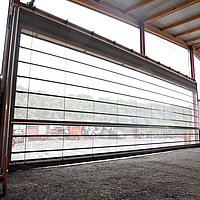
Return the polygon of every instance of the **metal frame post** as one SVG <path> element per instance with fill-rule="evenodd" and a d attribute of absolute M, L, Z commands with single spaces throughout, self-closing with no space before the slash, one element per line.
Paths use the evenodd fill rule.
<path fill-rule="evenodd" d="M 140 53 L 143 55 L 145 55 L 145 38 L 144 23 L 142 22 L 140 22 L 140 27 L 139 25 L 140 29 Z"/>
<path fill-rule="evenodd" d="M 195 79 L 195 75 L 194 62 L 194 56 L 193 47 L 191 46 L 189 46 L 190 55 L 190 59 L 191 73 L 191 78 Z"/>
<path fill-rule="evenodd" d="M 3 120 L 5 109 L 4 105 L 5 103 L 6 84 L 6 80 L 8 68 L 8 60 L 10 44 L 10 40 L 12 21 L 13 15 L 13 11 L 12 0 L 10 0 L 9 5 L 8 11 L 7 24 L 6 31 L 4 48 L 3 59 L 1 75 L 1 92 L 2 92 L 0 100 L 1 101 L 0 114 L 0 172 L 1 174 L 1 170 L 2 164 L 1 163 L 3 159 L 1 154 L 3 146 Z"/>
<path fill-rule="evenodd" d="M 2 129 L 2 145 L 1 149 L 2 149 L 0 157 L 1 171 L 3 171 L 4 167 L 4 161 L 3 163 L 4 156 L 7 156 L 9 131 L 10 123 L 11 99 L 12 95 L 13 73 L 14 69 L 14 62 L 16 46 L 17 34 L 18 30 L 19 10 L 21 8 L 17 7 L 13 7 L 13 13 L 12 24 L 9 47 L 8 59 L 7 66 L 3 66 L 6 67 L 7 67 L 7 72 L 6 77 L 4 77 L 5 82 L 4 91 L 4 98 L 2 103 L 3 103 L 4 112 L 2 118 L 3 124 Z"/>
<path fill-rule="evenodd" d="M 195 75 L 194 60 L 194 54 L 193 47 L 191 46 L 189 46 L 190 58 L 191 74 L 191 78 L 195 79 Z M 197 123 L 197 106 L 198 108 L 196 95 L 193 91 L 193 100 L 194 116 L 194 120 L 196 126 Z M 196 142 L 194 143 L 198 143 L 200 135 L 199 134 L 198 130 L 195 130 L 195 140 Z"/>

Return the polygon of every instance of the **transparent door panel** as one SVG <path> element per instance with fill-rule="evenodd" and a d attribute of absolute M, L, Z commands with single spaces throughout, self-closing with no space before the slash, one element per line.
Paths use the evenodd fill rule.
<path fill-rule="evenodd" d="M 135 97 L 136 104 L 138 107 L 142 107 L 152 109 L 154 105 L 155 102 L 152 101 L 148 99 L 136 98 Z"/>
<path fill-rule="evenodd" d="M 103 134 L 99 136 L 96 136 L 94 142 L 93 146 L 96 148 L 97 147 L 103 147 L 116 146 L 116 141 L 118 136 L 109 135 L 105 135 Z"/>
<path fill-rule="evenodd" d="M 118 94 L 112 93 L 101 91 L 95 90 L 94 92 L 94 96 L 95 100 L 98 100 L 106 102 L 118 102 L 119 96 Z"/>
<path fill-rule="evenodd" d="M 64 72 L 59 70 L 51 69 L 47 67 L 44 67 L 35 65 L 31 65 L 31 70 L 29 71 L 31 71 L 30 75 L 32 78 L 36 78 L 46 80 L 58 82 L 63 83 L 65 83 L 65 76 L 66 76 Z"/>
<path fill-rule="evenodd" d="M 66 48 L 62 46 L 42 40 L 41 40 L 37 38 L 33 38 L 32 40 L 32 44 L 31 45 L 33 49 L 44 52 L 54 55 L 62 57 L 65 57 L 66 55 Z M 27 36 L 25 37 L 30 37 L 28 36 Z M 23 44 L 25 45 L 24 42 Z"/>
<path fill-rule="evenodd" d="M 144 116 L 145 118 L 149 117 L 153 117 L 153 111 L 151 109 L 145 108 L 137 108 L 137 112 L 136 110 L 137 114 L 137 116 Z"/>
<path fill-rule="evenodd" d="M 12 152 L 16 152 L 25 151 L 26 149 L 26 138 L 22 136 L 23 137 L 14 137 L 13 135 L 12 140 Z"/>
<path fill-rule="evenodd" d="M 27 137 L 26 146 L 26 150 L 31 151 L 48 150 L 62 149 L 63 147 L 63 137 L 57 137 L 59 136 L 51 137 L 53 136 L 49 137 L 38 137 L 30 136 L 32 137 Z"/>
<path fill-rule="evenodd" d="M 118 121 L 118 116 L 114 115 L 104 114 L 94 114 L 93 117 L 93 121 L 96 122 L 102 122 L 113 123 L 117 123 Z"/>
<path fill-rule="evenodd" d="M 95 155 L 95 154 L 110 153 L 116 152 L 117 151 L 117 147 L 109 147 L 105 148 L 107 147 L 103 147 L 101 148 L 94 148 L 93 151 L 94 157 Z"/>
<path fill-rule="evenodd" d="M 17 77 L 17 79 L 16 90 L 21 91 L 23 91 L 28 92 L 29 86 L 29 81 L 31 81 L 27 78 L 25 78 Z"/>
<path fill-rule="evenodd" d="M 29 101 L 28 105 L 29 107 L 42 108 L 59 109 L 64 109 L 64 99 L 60 97 L 56 97 L 41 95 L 30 94 L 29 97 Z"/>
<path fill-rule="evenodd" d="M 92 112 L 94 107 L 94 102 L 92 101 L 83 100 L 79 99 L 75 99 L 65 98 L 65 109 L 68 110 L 84 111 L 88 111 Z"/>
<path fill-rule="evenodd" d="M 93 121 L 94 119 L 94 114 L 92 113 L 87 113 L 81 112 L 83 113 L 77 112 L 65 112 L 64 114 L 66 122 L 67 121 Z"/>
<path fill-rule="evenodd" d="M 28 103 L 28 95 L 29 94 L 25 93 L 16 92 L 15 99 L 15 106 L 18 106 L 27 107 Z"/>
<path fill-rule="evenodd" d="M 65 92 L 65 89 L 64 84 L 53 83 L 51 82 L 38 80 L 30 79 L 29 93 L 30 92 L 35 92 L 43 94 L 43 93 L 47 94 L 52 95 L 64 96 Z"/>
<path fill-rule="evenodd" d="M 26 49 L 21 47 L 19 49 L 19 56 L 18 60 L 21 62 L 24 62 L 31 63 L 32 51 L 30 49 Z"/>
<path fill-rule="evenodd" d="M 13 153 L 15 154 L 11 154 L 11 160 L 14 161 L 24 161 L 25 159 L 25 153 L 15 153 L 17 154 Z"/>
<path fill-rule="evenodd" d="M 39 159 L 52 158 L 61 158 L 62 156 L 62 151 L 46 151 L 42 152 L 29 152 L 25 153 L 25 160 L 35 159 Z"/>
<path fill-rule="evenodd" d="M 94 95 L 95 91 L 91 89 L 80 87 L 70 85 L 66 85 L 65 88 L 65 96 L 68 97 L 75 97 L 80 98 L 87 99 L 91 100 L 94 99 Z"/>
<path fill-rule="evenodd" d="M 93 147 L 94 142 L 95 138 L 92 136 L 87 135 L 83 135 L 79 132 L 78 131 L 78 127 L 71 127 L 71 132 L 67 134 L 68 135 L 64 137 L 64 144 L 63 149 L 74 149 L 89 148 Z"/>
<path fill-rule="evenodd" d="M 85 53 L 79 52 L 75 50 L 67 48 L 67 50 L 66 54 L 67 58 L 73 60 L 87 64 L 92 65 L 94 64 L 94 57 Z"/>
<path fill-rule="evenodd" d="M 31 48 L 32 47 L 32 43 L 34 39 L 33 37 L 25 35 L 26 34 L 21 34 L 20 37 L 20 46 L 27 47 L 27 48 Z"/>
<path fill-rule="evenodd" d="M 27 109 L 25 108 L 26 109 L 22 108 L 15 108 L 14 111 L 14 119 L 27 119 Z"/>
<path fill-rule="evenodd" d="M 118 116 L 118 123 L 122 123 L 133 124 L 137 124 L 137 122 L 138 118 L 135 116 L 136 117 L 132 116 L 126 116 L 128 117 L 124 116 Z"/>
<path fill-rule="evenodd" d="M 94 109 L 93 110 L 96 114 L 96 112 L 103 113 L 117 114 L 119 109 L 119 106 L 114 104 L 102 103 L 98 102 L 94 102 L 93 107 Z"/>
<path fill-rule="evenodd" d="M 31 139 L 37 139 L 37 138 L 46 140 L 47 138 L 48 140 L 48 137 L 45 136 L 49 136 L 49 140 L 50 139 L 51 139 L 50 137 L 56 133 L 54 131 L 55 129 L 57 134 L 58 130 L 62 130 L 63 130 L 62 126 L 52 125 L 27 125 L 25 131 L 24 129 L 25 135 L 29 136 L 30 135 L 34 137 Z M 63 133 L 61 131 L 59 132 Z"/>
<path fill-rule="evenodd" d="M 136 150 L 136 146 L 134 145 L 128 145 L 126 146 L 117 146 L 117 152 L 120 152 L 123 151 L 121 152 L 126 151 L 132 151 Z"/>
<path fill-rule="evenodd" d="M 76 73 L 74 74 L 84 75 L 92 77 L 96 77 L 96 73 L 95 75 L 94 70 L 95 70 L 94 67 L 86 64 L 82 63 L 67 59 L 66 62 L 66 72 L 70 73 L 68 74 Z"/>
<path fill-rule="evenodd" d="M 57 111 L 45 110 L 33 109 L 29 109 L 28 112 L 28 119 L 43 120 L 58 120 L 56 121 L 64 120 L 64 111 Z"/>
<path fill-rule="evenodd" d="M 118 105 L 117 109 L 118 113 L 118 114 L 122 114 L 136 116 L 137 114 L 137 108 L 136 107 L 128 106 Z"/>
<path fill-rule="evenodd" d="M 165 119 L 172 120 L 176 119 L 175 118 L 175 113 L 170 111 L 165 111 L 164 115 L 165 113 Z"/>
<path fill-rule="evenodd" d="M 26 133 L 26 125 L 16 124 L 14 124 L 13 127 L 13 136 L 17 136 L 15 135 L 20 136 L 22 135 L 23 137 Z"/>
<path fill-rule="evenodd" d="M 86 46 L 82 47 L 87 51 L 82 52 L 71 48 L 76 48 L 75 45 L 68 48 L 67 40 L 63 46 L 36 38 L 22 34 L 20 43 L 17 75 L 17 79 L 15 96 L 14 120 L 20 120 L 27 126 L 13 124 L 12 153 L 11 157 L 12 161 L 22 160 L 54 158 L 60 158 L 74 156 L 92 155 L 104 153 L 114 153 L 122 151 L 139 151 L 143 149 L 148 149 L 173 146 L 194 144 L 199 142 L 198 127 L 198 117 L 196 101 L 196 96 L 193 92 L 178 85 L 168 82 L 129 68 L 119 64 L 101 59 L 89 54 Z M 37 125 L 35 121 L 42 122 L 46 120 L 53 125 Z M 34 124 L 28 126 L 28 121 Z"/>
<path fill-rule="evenodd" d="M 29 77 L 30 75 L 31 64 L 25 63 L 19 61 L 18 64 L 18 70 L 17 75 Z"/>
<path fill-rule="evenodd" d="M 31 62 L 34 64 L 40 65 L 48 67 L 52 67 L 52 68 L 65 70 L 65 59 L 63 58 L 58 57 L 46 54 L 47 53 L 42 53 L 34 51 L 32 51 L 31 56 Z"/>
<path fill-rule="evenodd" d="M 97 81 L 93 78 L 89 78 L 86 76 L 80 75 L 78 74 L 66 73 L 66 83 L 69 84 L 82 87 L 86 87 L 90 88 L 94 89 L 92 88 L 99 88 L 97 87 L 96 87 L 95 82 Z"/>
<path fill-rule="evenodd" d="M 75 156 L 88 155 L 88 154 L 91 155 L 93 154 L 93 149 L 77 149 L 75 150 L 63 150 L 62 155 L 64 157 L 71 157 Z"/>

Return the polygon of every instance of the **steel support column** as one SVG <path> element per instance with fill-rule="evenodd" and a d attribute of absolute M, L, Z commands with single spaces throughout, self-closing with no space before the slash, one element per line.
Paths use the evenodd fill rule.
<path fill-rule="evenodd" d="M 3 59 L 1 75 L 1 96 L 0 100 L 1 104 L 0 108 L 0 170 L 1 168 L 1 163 L 3 158 L 1 156 L 2 156 L 1 154 L 3 146 L 3 119 L 5 111 L 5 106 L 4 108 L 5 101 L 6 81 L 8 61 L 8 58 L 10 46 L 11 25 L 12 23 L 13 13 L 12 0 L 10 0 L 9 3 L 8 15 L 7 20 L 7 24 L 6 31 L 4 48 Z M 1 174 L 1 169 L 0 172 Z"/>
<path fill-rule="evenodd" d="M 190 59 L 191 73 L 191 78 L 195 79 L 195 75 L 194 64 L 194 55 L 193 48 L 191 45 L 189 49 L 190 53 Z"/>
<path fill-rule="evenodd" d="M 140 53 L 143 55 L 145 55 L 145 38 L 144 27 L 144 23 L 142 22 L 140 22 Z"/>
<path fill-rule="evenodd" d="M 194 60 L 194 55 L 193 48 L 191 45 L 189 48 L 190 55 L 190 59 L 191 73 L 191 78 L 195 79 L 195 75 Z M 193 92 L 193 100 L 194 116 L 194 121 L 197 126 L 197 108 L 198 110 L 197 100 L 196 93 Z M 198 143 L 199 137 L 200 137 L 197 130 L 195 130 L 195 137 L 196 143 Z"/>
<path fill-rule="evenodd" d="M 3 170 L 4 166 L 3 167 L 3 162 L 4 156 L 7 156 L 8 145 L 8 141 L 10 124 L 10 120 L 11 100 L 12 88 L 13 80 L 14 60 L 15 55 L 16 43 L 18 26 L 19 14 L 19 7 L 14 7 L 13 9 L 12 24 L 10 36 L 9 47 L 7 66 L 3 66 L 7 68 L 6 73 L 6 77 L 3 77 L 5 82 L 4 89 L 4 98 L 2 104 L 3 104 L 4 112 L 2 118 L 3 123 L 2 124 L 2 139 L 1 144 L 2 144 L 0 157 L 1 171 Z"/>

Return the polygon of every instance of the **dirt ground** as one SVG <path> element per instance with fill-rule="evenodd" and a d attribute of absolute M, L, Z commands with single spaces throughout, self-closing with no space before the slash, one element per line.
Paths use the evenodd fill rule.
<path fill-rule="evenodd" d="M 30 199 L 37 200 L 66 200 L 101 200 L 119 200 L 124 199 L 128 200 L 153 199 L 159 200 L 163 199 L 200 200 L 200 148 L 194 148 L 192 149 L 188 149 L 178 150 L 156 154 L 142 156 L 116 160 L 92 163 L 54 167 L 39 169 L 31 169 L 22 171 L 10 172 L 8 178 L 7 195 L 1 199 L 3 200 L 18 199 L 26 200 Z"/>

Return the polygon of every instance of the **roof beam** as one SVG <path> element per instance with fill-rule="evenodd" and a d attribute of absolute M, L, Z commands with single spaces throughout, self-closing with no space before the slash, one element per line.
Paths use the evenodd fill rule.
<path fill-rule="evenodd" d="M 107 8 L 117 12 L 121 14 L 122 14 L 127 17 L 124 13 L 123 10 L 119 9 L 116 7 L 106 2 L 104 1 L 106 0 L 104 0 L 101 2 L 102 6 L 103 6 Z M 132 20 L 133 19 L 139 22 L 140 22 L 143 20 L 131 14 L 129 14 L 129 18 L 130 16 Z M 139 24 L 138 22 L 138 26 L 139 28 Z"/>
<path fill-rule="evenodd" d="M 176 37 L 174 38 L 178 37 L 191 33 L 195 32 L 200 30 L 200 26 L 195 28 L 179 33 L 173 36 Z"/>
<path fill-rule="evenodd" d="M 156 20 L 166 16 L 173 13 L 185 8 L 197 3 L 198 2 L 200 1 L 200 0 L 188 0 L 186 1 L 185 1 L 179 4 L 167 9 L 156 14 L 145 19 L 144 18 L 144 23 L 149 23 Z"/>
<path fill-rule="evenodd" d="M 200 59 L 200 52 L 194 49 L 194 52 L 199 59 Z"/>
<path fill-rule="evenodd" d="M 105 0 L 98 0 L 98 3 L 101 3 Z"/>
<path fill-rule="evenodd" d="M 171 29 L 175 27 L 179 26 L 192 21 L 197 19 L 200 18 L 200 14 L 198 14 L 196 15 L 191 17 L 180 21 L 170 25 L 166 26 L 162 28 L 161 27 L 161 31 L 165 31 L 169 29 Z"/>
<path fill-rule="evenodd" d="M 153 28 L 149 25 L 145 25 L 145 30 L 151 33 L 167 40 L 168 41 L 169 41 L 183 47 L 188 49 L 189 47 L 189 45 L 182 40 L 177 39 L 171 36 L 172 35 L 168 35 L 165 33 L 160 31 Z"/>
<path fill-rule="evenodd" d="M 195 48 L 200 46 L 200 42 L 194 44 L 193 45 Z"/>
<path fill-rule="evenodd" d="M 124 14 L 128 14 L 146 5 L 151 3 L 152 2 L 156 0 L 143 0 L 143 1 L 136 4 L 129 8 L 124 11 Z"/>
<path fill-rule="evenodd" d="M 188 40 L 184 41 L 187 43 L 192 42 L 198 40 L 200 40 L 200 36 L 197 37 L 193 38 L 192 38 Z"/>

